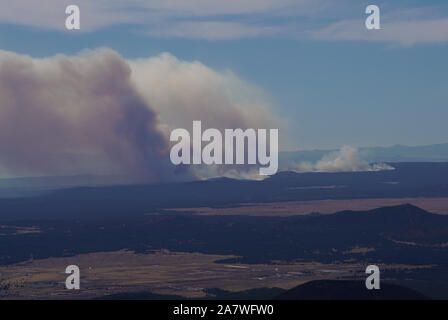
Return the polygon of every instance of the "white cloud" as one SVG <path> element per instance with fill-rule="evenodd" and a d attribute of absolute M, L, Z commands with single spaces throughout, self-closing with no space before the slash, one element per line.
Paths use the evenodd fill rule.
<path fill-rule="evenodd" d="M 448 21 L 446 5 L 437 7 L 429 6 L 421 6 L 417 8 L 407 7 L 403 1 L 394 3 L 378 1 L 381 9 L 382 29 L 367 31 L 364 25 L 365 14 L 361 5 L 349 0 L 336 1 L 332 0 L 132 0 L 128 1 L 114 0 L 77 0 L 76 4 L 81 8 L 81 32 L 90 32 L 104 27 L 128 24 L 136 25 L 142 33 L 155 37 L 167 37 L 214 40 L 228 40 L 242 38 L 282 36 L 283 37 L 329 41 L 368 41 L 396 43 L 406 46 L 422 43 L 448 42 Z M 74 3 L 68 0 L 43 0 L 39 1 L 19 0 L 10 1 L 0 0 L 0 22 L 19 24 L 34 27 L 53 29 L 63 31 L 65 26 L 65 7 Z"/>
<path fill-rule="evenodd" d="M 226 1 L 218 0 L 162 0 L 142 1 L 132 1 L 133 4 L 139 7 L 148 9 L 149 10 L 163 10 L 177 16 L 184 15 L 200 16 L 223 15 L 230 15 L 245 14 L 262 13 L 274 11 L 280 12 L 292 7 L 305 9 L 306 8 L 310 8 L 312 2 L 316 2 L 317 1 L 303 0 L 224 0 Z"/>
<path fill-rule="evenodd" d="M 310 37 L 318 40 L 341 41 L 365 41 L 382 42 L 397 43 L 406 46 L 411 46 L 420 43 L 435 43 L 448 41 L 448 18 L 444 19 L 423 20 L 409 21 L 395 21 L 390 19 L 382 24 L 381 30 L 367 30 L 364 26 L 364 20 L 344 20 L 333 24 L 322 29 L 309 32 Z"/>
<path fill-rule="evenodd" d="M 129 1 L 115 0 L 78 0 L 74 2 L 66 0 L 43 0 L 39 1 L 19 0 L 10 1 L 0 0 L 0 21 L 30 26 L 64 30 L 66 16 L 65 11 L 66 6 L 74 4 L 80 6 L 81 16 L 81 30 L 92 31 L 102 27 L 130 23 L 148 27 L 155 27 L 176 21 L 197 22 L 196 18 L 207 17 L 215 18 L 219 16 L 231 15 L 278 14 L 289 14 L 292 7 L 295 11 L 300 10 L 304 13 L 315 10 L 310 4 L 325 0 L 201 0 L 133 0 Z M 214 20 L 210 22 L 219 22 Z"/>

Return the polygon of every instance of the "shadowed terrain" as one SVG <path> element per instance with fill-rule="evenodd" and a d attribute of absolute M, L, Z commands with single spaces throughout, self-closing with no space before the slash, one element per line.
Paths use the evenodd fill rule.
<path fill-rule="evenodd" d="M 381 289 L 377 290 L 366 290 L 364 283 L 360 281 L 347 280 L 343 281 L 339 280 L 316 280 L 298 286 L 280 294 L 275 298 L 279 300 L 424 300 L 429 299 L 422 294 L 414 290 L 398 285 L 386 283 L 381 283 Z"/>

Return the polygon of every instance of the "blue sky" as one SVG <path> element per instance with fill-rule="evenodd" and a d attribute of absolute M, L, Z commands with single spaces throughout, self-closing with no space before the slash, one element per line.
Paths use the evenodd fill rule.
<path fill-rule="evenodd" d="M 448 142 L 446 123 L 448 116 L 448 11 L 445 1 L 377 1 L 308 1 L 304 0 L 288 1 L 229 1 L 227 6 L 221 1 L 194 0 L 189 7 L 177 1 L 169 2 L 172 7 L 159 1 L 130 1 L 125 5 L 118 1 L 98 1 L 96 6 L 84 1 L 71 1 L 81 7 L 81 31 L 64 31 L 64 2 L 48 1 L 48 7 L 18 6 L 0 15 L 0 49 L 40 57 L 51 56 L 59 53 L 74 54 L 86 48 L 110 47 L 126 58 L 148 57 L 168 52 L 180 59 L 190 61 L 197 60 L 216 70 L 231 70 L 244 79 L 262 88 L 270 98 L 277 114 L 286 120 L 288 134 L 294 142 L 288 147 L 293 149 L 334 148 L 344 145 L 368 146 L 402 144 L 415 145 Z M 369 4 L 376 4 L 381 8 L 382 30 L 364 31 L 365 7 Z"/>

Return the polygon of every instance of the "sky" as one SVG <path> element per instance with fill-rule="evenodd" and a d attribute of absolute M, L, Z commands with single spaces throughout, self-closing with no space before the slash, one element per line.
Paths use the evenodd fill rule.
<path fill-rule="evenodd" d="M 96 1 L 74 0 L 69 2 L 56 0 L 32 1 L 0 1 L 0 49 L 37 58 L 50 57 L 58 54 L 75 55 L 80 51 L 102 47 L 110 48 L 126 60 L 146 59 L 168 53 L 180 61 L 197 62 L 219 73 L 230 73 L 261 92 L 275 115 L 282 122 L 283 150 L 326 148 L 338 148 L 344 145 L 355 146 L 385 146 L 397 144 L 416 145 L 448 142 L 446 123 L 448 116 L 448 3 L 444 1 L 430 1 L 288 0 L 212 0 Z M 81 12 L 81 30 L 65 30 L 65 7 L 70 4 L 79 5 Z M 376 4 L 381 9 L 381 30 L 366 30 L 364 23 L 367 16 L 364 9 L 370 4 Z M 249 96 L 253 90 L 243 92 Z"/>

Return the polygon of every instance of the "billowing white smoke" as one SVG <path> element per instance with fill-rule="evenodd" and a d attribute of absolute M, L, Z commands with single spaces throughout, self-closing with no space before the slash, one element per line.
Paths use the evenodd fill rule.
<path fill-rule="evenodd" d="M 189 179 L 193 177 L 191 168 L 172 167 L 168 155 L 170 145 L 167 138 L 172 128 L 191 128 L 192 120 L 202 120 L 205 127 L 224 128 L 273 127 L 266 98 L 262 91 L 240 79 L 229 71 L 217 72 L 198 62 L 183 62 L 168 54 L 128 62 L 111 49 L 91 50 L 75 56 L 59 55 L 51 58 L 39 59 L 0 50 L 0 170 L 0 176 L 61 175 L 85 173 L 106 174 L 124 174 L 137 180 L 150 181 L 163 181 L 175 179 Z"/>
<path fill-rule="evenodd" d="M 140 93 L 152 106 L 158 113 L 162 128 L 167 135 L 175 128 L 185 128 L 190 131 L 194 120 L 201 120 L 204 128 L 215 128 L 221 130 L 228 128 L 269 128 L 277 124 L 275 117 L 271 114 L 268 99 L 262 90 L 241 79 L 229 70 L 218 72 L 198 62 L 189 62 L 181 61 L 170 54 L 165 53 L 155 57 L 135 60 L 129 62 L 132 70 L 132 77 Z"/>
<path fill-rule="evenodd" d="M 229 70 L 219 71 L 214 70 L 197 61 L 193 62 L 182 61 L 170 54 L 164 53 L 159 56 L 131 61 L 132 77 L 139 91 L 157 112 L 160 122 L 160 127 L 167 137 L 173 129 L 184 128 L 191 132 L 193 121 L 201 120 L 204 130 L 208 128 L 216 128 L 222 132 L 226 129 L 247 128 L 278 128 L 282 123 L 272 114 L 268 96 L 261 89 L 243 80 Z M 198 178 L 209 178 L 225 176 L 231 178 L 254 179 L 262 179 L 258 172 L 258 166 L 242 165 L 195 165 L 189 168 Z"/>
<path fill-rule="evenodd" d="M 288 169 L 300 172 L 353 172 L 370 171 L 391 170 L 395 168 L 383 163 L 370 164 L 360 158 L 357 149 L 350 146 L 343 146 L 339 151 L 326 155 L 320 160 L 315 163 L 307 162 L 303 162 L 292 164 Z"/>

